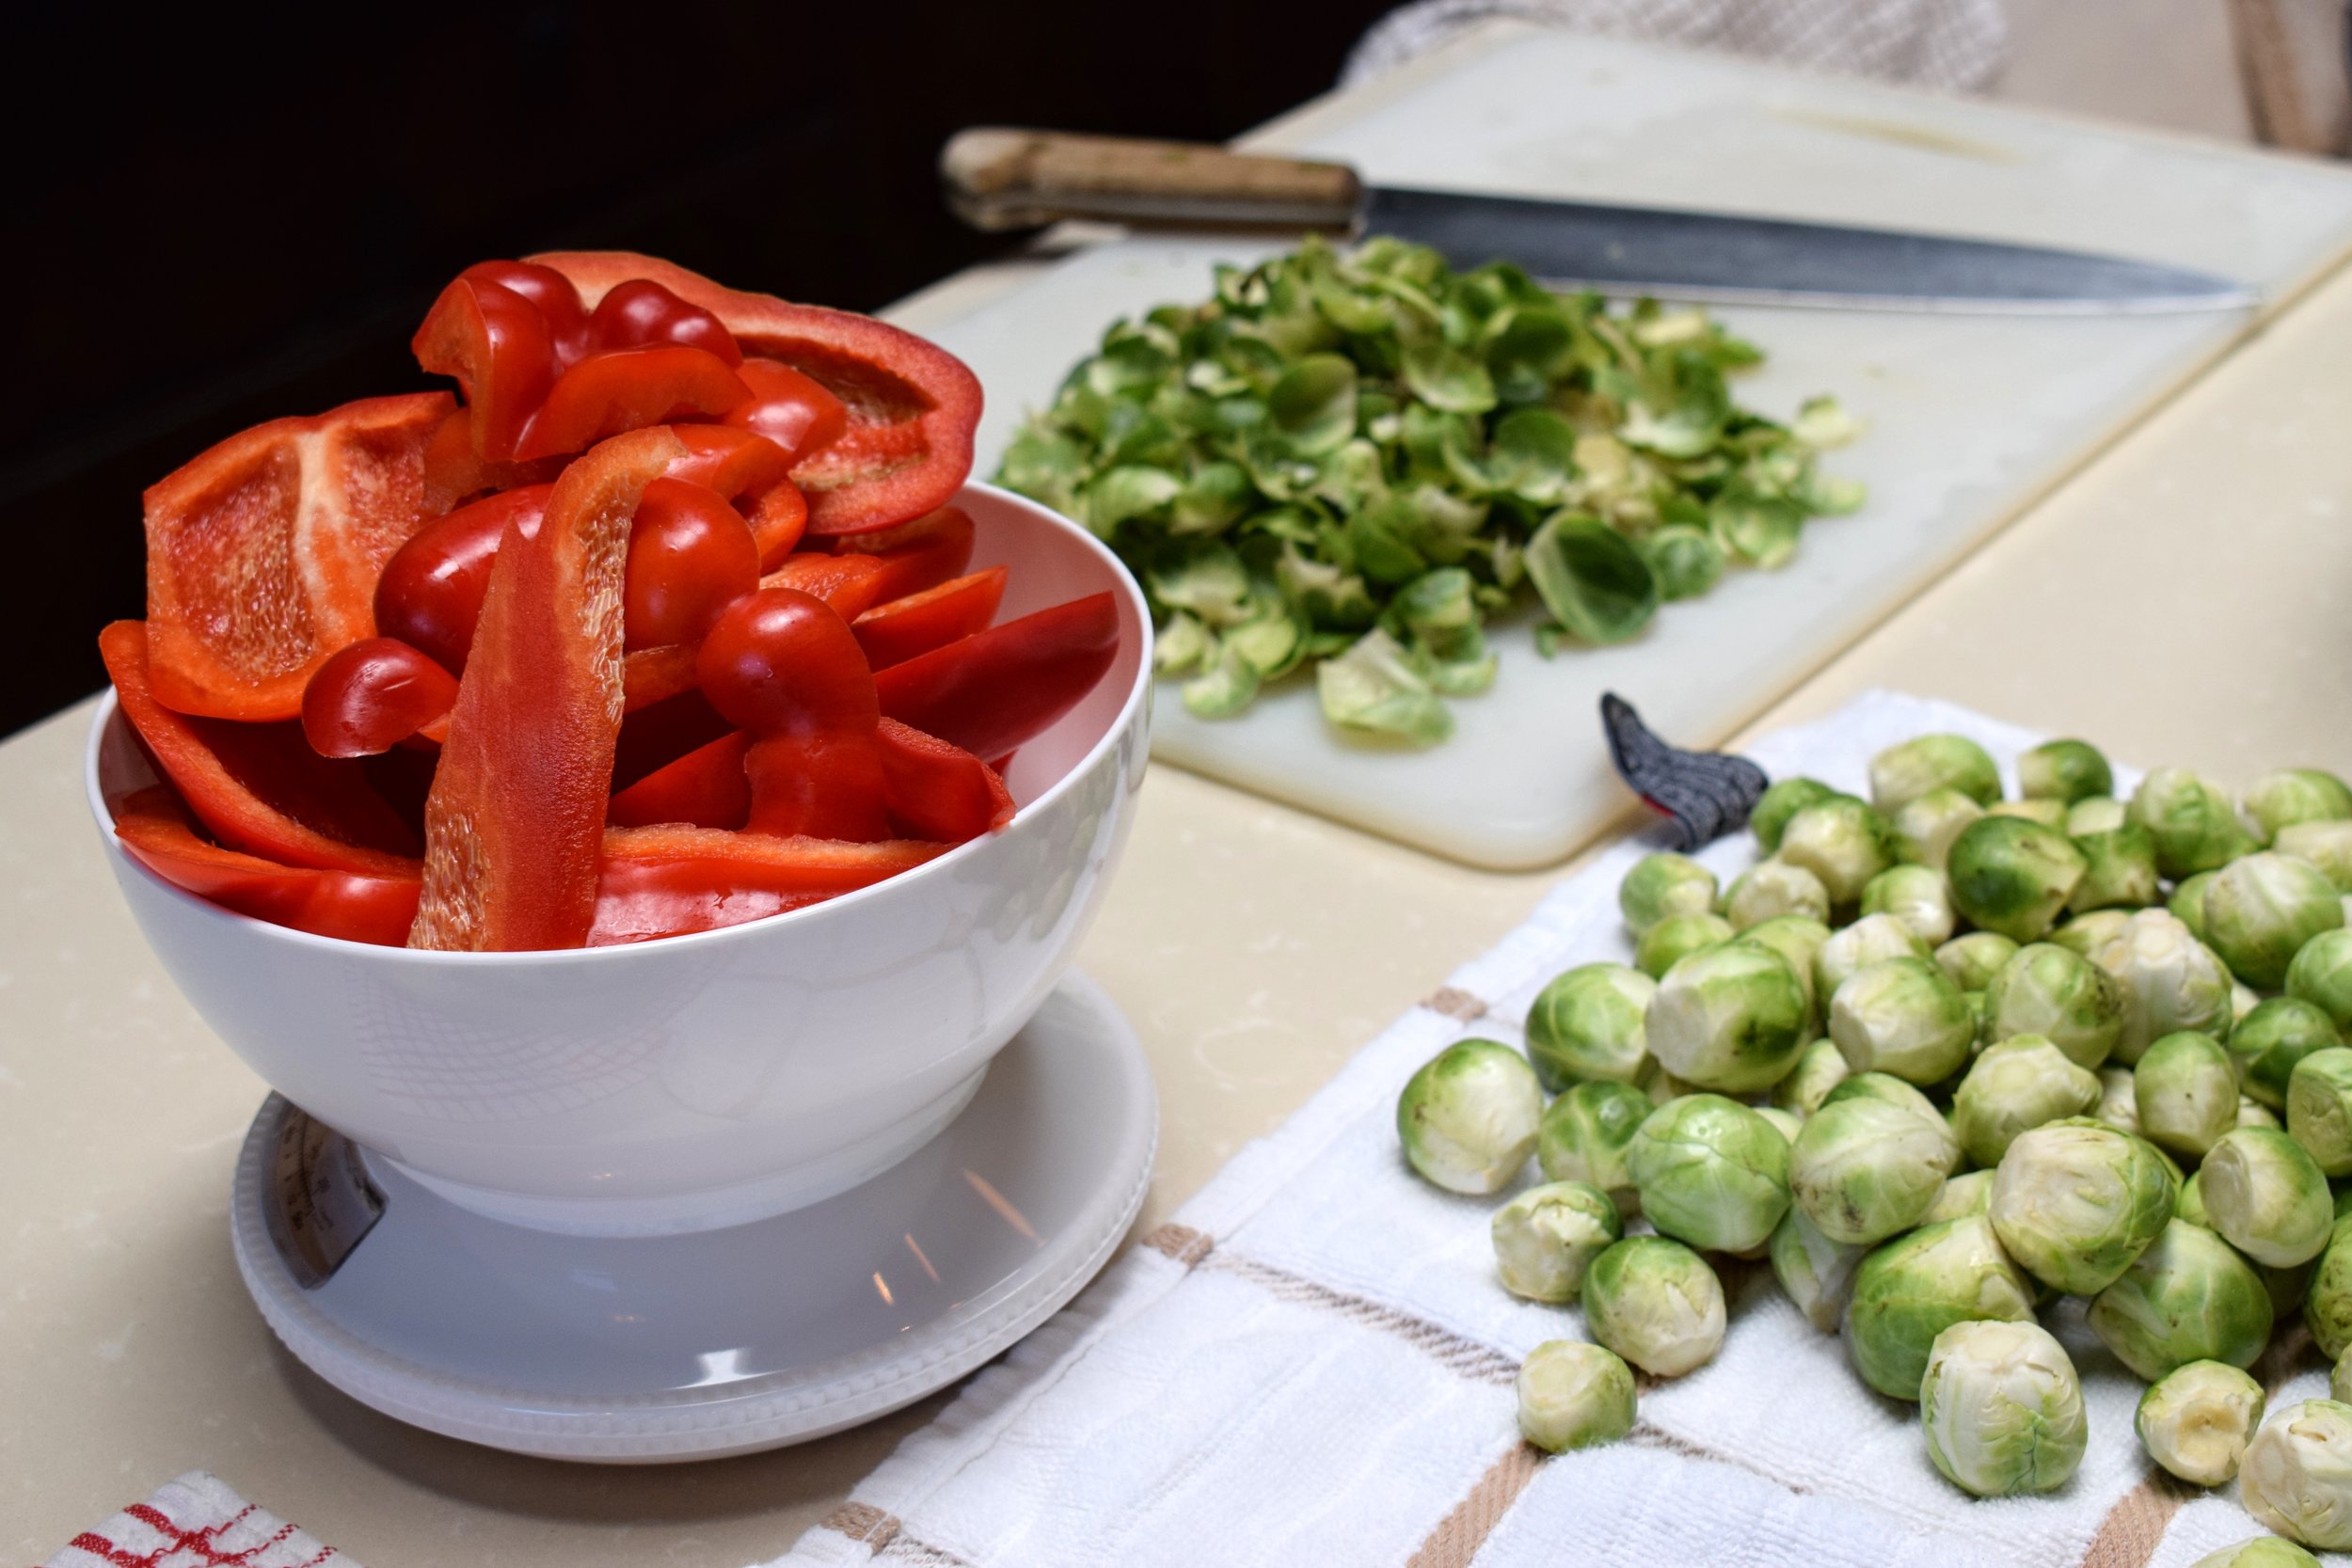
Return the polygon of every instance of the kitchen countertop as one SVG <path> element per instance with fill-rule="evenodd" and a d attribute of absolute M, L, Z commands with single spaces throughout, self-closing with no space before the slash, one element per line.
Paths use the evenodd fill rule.
<path fill-rule="evenodd" d="M 0 746 L 0 1559 L 36 1562 L 76 1531 L 186 1467 L 201 1466 L 373 1566 L 666 1563 L 729 1568 L 780 1553 L 946 1395 L 861 1430 L 794 1449 L 704 1465 L 631 1471 L 511 1458 L 408 1429 L 336 1394 L 279 1350 L 237 1282 L 225 1224 L 230 1165 L 263 1087 L 200 1023 L 151 958 L 104 869 L 78 777 L 87 708 L 75 708 Z M 2352 275 L 2339 272 L 1955 570 L 1757 719 L 1749 733 L 1821 714 L 1872 685 L 1945 697 L 2026 725 L 2088 736 L 2136 764 L 2182 763 L 2231 779 L 2290 762 L 2352 769 Z M 1169 1212 L 1245 1141 L 1271 1130 L 1387 1021 L 1519 921 L 1565 868 L 1517 876 L 1470 870 L 1160 766 L 1149 777 L 1126 860 L 1079 961 L 1128 1012 L 1154 1063 L 1162 1099 L 1161 1149 L 1142 1225 Z M 993 272 L 910 300 L 900 317 L 919 326 L 1002 284 Z"/>

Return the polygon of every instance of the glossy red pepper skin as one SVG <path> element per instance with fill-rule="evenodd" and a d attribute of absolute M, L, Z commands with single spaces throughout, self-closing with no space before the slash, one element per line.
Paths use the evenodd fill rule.
<path fill-rule="evenodd" d="M 723 414 L 750 395 L 723 360 L 705 349 L 675 345 L 656 345 L 596 352 L 565 370 L 546 395 L 516 447 L 515 455 L 527 460 L 575 452 L 617 435 L 684 419 Z"/>
<path fill-rule="evenodd" d="M 469 411 L 460 407 L 453 411 L 436 430 L 424 452 L 423 515 L 435 520 L 480 498 L 519 487 L 551 483 L 563 467 L 561 458 L 524 462 L 486 463 L 474 451 Z"/>
<path fill-rule="evenodd" d="M 443 290 L 412 340 L 411 348 L 424 372 L 456 378 L 469 414 L 475 452 L 486 464 L 514 460 L 525 427 L 557 381 L 557 351 L 546 319 L 532 300 L 485 277 L 460 276 Z"/>
<path fill-rule="evenodd" d="M 729 605 L 698 649 L 696 673 L 704 694 L 723 718 L 753 735 L 744 764 L 753 794 L 747 830 L 775 836 L 871 841 L 889 837 L 882 775 L 875 736 L 879 716 L 872 675 L 847 624 L 821 600 L 793 590 L 769 587 Z"/>
<path fill-rule="evenodd" d="M 517 261 L 493 260 L 469 265 L 458 276 L 499 285 L 530 301 L 539 312 L 555 349 L 559 369 L 576 361 L 588 352 L 588 314 L 569 279 L 552 269 Z"/>
<path fill-rule="evenodd" d="M 879 672 L 985 629 L 996 615 L 1008 579 L 1008 567 L 997 566 L 880 604 L 857 616 L 850 625 L 873 669 Z"/>
<path fill-rule="evenodd" d="M 624 698 L 621 610 L 629 524 L 645 487 L 680 455 L 680 443 L 665 430 L 644 430 L 612 438 L 574 462 L 556 483 L 538 529 L 527 535 L 512 523 L 501 543 L 427 807 L 424 887 L 410 946 L 477 951 L 555 948 L 581 945 L 596 917 L 597 863 Z"/>
<path fill-rule="evenodd" d="M 878 603 L 902 598 L 955 578 L 967 569 L 975 547 L 977 530 L 970 516 L 961 509 L 949 505 L 896 529 L 827 541 L 837 556 L 860 555 L 875 560 L 883 569 L 877 581 Z"/>
<path fill-rule="evenodd" d="M 753 391 L 754 401 L 738 406 L 725 417 L 725 424 L 766 436 L 798 463 L 837 440 L 848 429 L 850 416 L 842 401 L 815 379 L 775 359 L 749 358 L 737 369 L 739 376 Z"/>
<path fill-rule="evenodd" d="M 380 754 L 447 716 L 455 701 L 459 682 L 447 670 L 416 648 L 393 638 L 366 639 L 340 650 L 314 674 L 306 690 L 301 720 L 305 737 L 318 754 L 334 759 Z"/>
<path fill-rule="evenodd" d="M 1119 648 L 1119 621 L 1114 596 L 1106 592 L 1074 600 L 997 626 L 882 671 L 875 678 L 882 713 L 984 757 L 1004 756 L 1047 729 L 1080 701 L 1110 668 Z"/>
<path fill-rule="evenodd" d="M 670 343 L 699 348 L 715 355 L 732 368 L 741 365 L 744 357 L 732 335 L 710 311 L 686 302 L 658 282 L 638 278 L 606 291 L 588 321 L 588 340 L 595 352 Z"/>
<path fill-rule="evenodd" d="M 235 912 L 318 935 L 382 945 L 402 945 L 415 914 L 421 883 L 413 862 L 403 871 L 371 874 L 292 866 L 207 842 L 195 833 L 176 796 L 158 786 L 140 791 L 115 804 L 115 832 L 128 853 L 171 884 Z"/>
<path fill-rule="evenodd" d="M 747 516 L 758 547 L 762 573 L 772 571 L 782 564 L 803 539 L 809 512 L 804 496 L 788 479 L 770 487 L 753 501 Z"/>
<path fill-rule="evenodd" d="M 760 579 L 760 588 L 789 588 L 821 599 L 845 620 L 853 621 L 879 601 L 885 571 L 874 557 L 804 552 L 789 556 Z"/>
<path fill-rule="evenodd" d="M 789 477 L 790 464 L 787 453 L 771 440 L 723 424 L 683 423 L 669 427 L 687 451 L 665 477 L 705 485 L 730 500 L 756 496 Z"/>
<path fill-rule="evenodd" d="M 528 533 L 535 531 L 554 487 L 548 483 L 519 487 L 482 499 L 422 526 L 386 563 L 373 591 L 373 618 L 376 630 L 420 649 L 454 674 L 464 670 L 500 544 L 512 525 Z"/>
<path fill-rule="evenodd" d="M 943 845 L 915 842 L 843 843 L 672 826 L 610 830 L 604 836 L 595 919 L 587 945 L 607 945 L 713 929 L 805 907 L 912 870 L 944 851 Z"/>
<path fill-rule="evenodd" d="M 691 752 L 614 794 L 608 807 L 608 824 L 613 827 L 642 827 L 673 824 L 730 831 L 742 829 L 750 817 L 753 791 L 744 765 L 750 736 L 738 730 Z"/>
<path fill-rule="evenodd" d="M 697 642 L 726 605 L 755 589 L 759 575 L 758 550 L 747 522 L 718 492 L 704 485 L 666 476 L 647 484 L 633 519 L 628 547 L 624 605 L 624 645 L 628 651 Z"/>
<path fill-rule="evenodd" d="M 969 752 L 886 718 L 878 725 L 877 739 L 884 781 L 884 798 L 892 826 L 901 836 L 954 844 L 1000 829 L 1011 821 L 1017 808 L 1000 775 Z"/>

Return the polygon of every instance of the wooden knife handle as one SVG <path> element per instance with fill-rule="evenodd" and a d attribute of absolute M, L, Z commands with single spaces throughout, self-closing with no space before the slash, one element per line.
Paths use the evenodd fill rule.
<path fill-rule="evenodd" d="M 1062 218 L 1346 230 L 1356 221 L 1364 191 L 1360 180 L 1346 165 L 1238 153 L 1213 146 L 980 126 L 958 133 L 944 147 L 939 166 L 952 208 L 971 225 L 989 230 L 1038 226 Z"/>

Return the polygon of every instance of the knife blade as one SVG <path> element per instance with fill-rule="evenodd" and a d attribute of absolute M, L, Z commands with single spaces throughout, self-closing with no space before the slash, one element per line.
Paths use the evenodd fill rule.
<path fill-rule="evenodd" d="M 1121 222 L 1329 230 L 1358 236 L 1388 234 L 1437 248 L 1457 269 L 1506 259 L 1549 284 L 1714 302 L 2010 314 L 2142 314 L 2245 309 L 2260 302 L 2251 287 L 2220 276 L 2126 258 L 1963 237 L 1734 214 L 1451 191 L 1369 186 L 1345 164 L 1258 156 L 1206 146 L 977 127 L 949 139 L 940 165 L 951 205 L 974 226 L 999 230 L 1073 217 Z"/>

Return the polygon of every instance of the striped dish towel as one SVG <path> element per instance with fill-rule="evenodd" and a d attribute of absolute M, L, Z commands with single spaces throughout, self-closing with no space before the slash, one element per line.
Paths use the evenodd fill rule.
<path fill-rule="evenodd" d="M 1618 844 L 1550 895 L 1530 921 L 1377 1037 L 1275 1135 L 1246 1148 L 1200 1195 L 917 1433 L 781 1560 L 780 1565 L 882 1563 L 940 1568 L 1131 1568 L 1341 1563 L 1484 1568 L 1735 1563 L 1758 1568 L 2178 1567 L 2260 1530 L 2227 1488 L 2210 1497 L 2173 1485 L 2146 1460 L 2132 1429 L 2139 1385 L 2088 1332 L 2076 1302 L 2050 1323 L 2081 1370 L 2092 1440 L 2077 1476 L 2051 1497 L 1976 1501 L 1941 1480 L 1927 1458 L 1915 1406 L 1872 1395 L 1850 1370 L 1840 1339 L 1815 1332 L 1778 1292 L 1767 1268 L 1730 1266 L 1731 1329 L 1717 1359 L 1688 1377 L 1644 1386 L 1638 1427 L 1622 1445 L 1544 1459 L 1518 1439 L 1513 1378 L 1522 1355 L 1545 1338 L 1587 1337 L 1579 1312 L 1514 1299 L 1496 1282 L 1486 1227 L 1497 1200 L 1454 1197 L 1414 1179 L 1401 1160 L 1392 1121 L 1395 1096 L 1410 1071 L 1450 1041 L 1473 1034 L 1518 1043 L 1526 1008 L 1548 979 L 1574 963 L 1631 958 L 1613 896 L 1621 876 L 1651 844 Z M 1871 692 L 1822 722 L 1775 735 L 1750 752 L 1775 777 L 1805 772 L 1860 793 L 1873 752 L 1923 731 L 1968 734 L 2008 765 L 2038 737 L 1942 703 Z M 2277 1402 L 2326 1394 L 2325 1369 L 2282 1342 L 2263 1373 Z M 1701 853 L 1725 879 L 1756 854 L 1745 833 Z"/>
<path fill-rule="evenodd" d="M 203 1471 L 191 1471 L 161 1487 L 144 1502 L 132 1505 L 101 1525 L 80 1534 L 50 1559 L 44 1568 L 360 1568 L 356 1561 L 245 1499 L 218 1479 Z"/>

